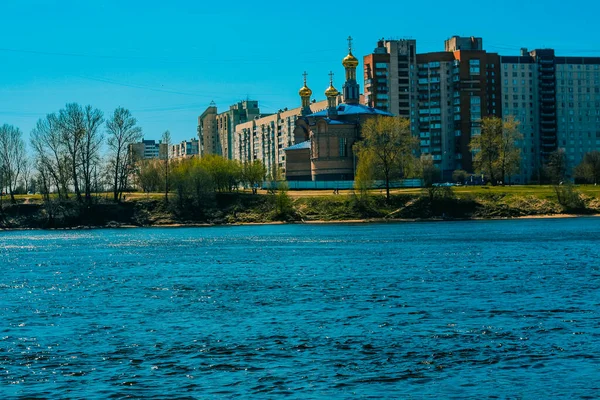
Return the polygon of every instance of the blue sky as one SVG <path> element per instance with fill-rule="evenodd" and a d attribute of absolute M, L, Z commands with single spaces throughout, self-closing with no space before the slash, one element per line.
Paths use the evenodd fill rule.
<path fill-rule="evenodd" d="M 285 1 L 237 2 L 169 1 L 0 0 L 0 122 L 16 125 L 28 134 L 39 118 L 62 107 L 69 102 L 94 105 L 108 115 L 118 106 L 129 108 L 138 120 L 146 138 L 157 139 L 168 128 L 176 141 L 196 136 L 197 117 L 213 99 L 221 110 L 246 97 L 258 100 L 262 110 L 268 112 L 299 106 L 298 90 L 302 83 L 302 71 L 307 70 L 309 86 L 320 101 L 328 84 L 328 72 L 333 69 L 335 85 L 341 90 L 343 78 L 341 60 L 346 54 L 348 34 L 354 37 L 354 54 L 360 59 L 373 50 L 379 38 L 416 38 L 418 52 L 441 51 L 446 38 L 454 35 L 483 36 L 485 50 L 517 55 L 520 47 L 536 48 L 554 47 L 559 55 L 600 55 L 598 16 L 600 3 L 590 0 L 568 3 L 556 0 L 506 0 L 501 3 L 489 1 L 471 3 L 430 0 L 426 3 L 393 1 L 370 2 L 348 1 Z"/>

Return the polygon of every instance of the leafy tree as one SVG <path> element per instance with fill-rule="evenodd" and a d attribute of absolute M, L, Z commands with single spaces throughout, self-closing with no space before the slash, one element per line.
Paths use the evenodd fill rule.
<path fill-rule="evenodd" d="M 128 151 L 129 145 L 142 139 L 142 131 L 140 127 L 136 126 L 137 122 L 135 118 L 131 115 L 130 111 L 122 107 L 118 107 L 106 123 L 106 126 L 109 137 L 107 142 L 109 151 L 109 158 L 113 173 L 112 175 L 113 195 L 114 202 L 120 200 L 121 196 L 127 185 L 128 176 L 131 174 L 133 165 L 132 154 Z"/>
<path fill-rule="evenodd" d="M 211 177 L 216 191 L 223 192 L 230 191 L 238 185 L 242 178 L 242 168 L 239 162 L 233 160 L 229 160 L 217 155 L 207 155 L 201 159 L 203 165 Z"/>
<path fill-rule="evenodd" d="M 441 171 L 434 165 L 433 159 L 431 155 L 422 155 L 420 159 L 420 163 L 421 177 L 423 186 L 427 192 L 430 202 L 433 202 L 434 199 L 441 187 L 437 184 L 441 177 Z"/>
<path fill-rule="evenodd" d="M 386 200 L 390 200 L 390 181 L 402 178 L 410 174 L 415 164 L 415 158 L 412 154 L 418 140 L 412 136 L 410 130 L 410 123 L 408 119 L 396 117 L 378 116 L 366 121 L 362 128 L 362 141 L 358 142 L 356 147 L 359 163 L 372 163 L 372 169 L 375 173 L 375 177 L 380 177 L 385 181 L 386 193 Z"/>
<path fill-rule="evenodd" d="M 242 180 L 248 184 L 252 189 L 252 193 L 256 195 L 257 189 L 256 191 L 255 185 L 257 185 L 263 181 L 265 177 L 266 173 L 266 169 L 263 163 L 259 160 L 255 160 L 253 161 L 244 163 L 242 170 Z"/>
<path fill-rule="evenodd" d="M 4 123 L 0 128 L 0 166 L 2 167 L 4 179 L 4 186 L 7 186 L 8 188 L 12 203 L 16 203 L 14 193 L 19 181 L 20 175 L 24 167 L 26 161 L 25 144 L 22 138 L 22 132 L 18 128 Z"/>
<path fill-rule="evenodd" d="M 172 172 L 171 178 L 173 187 L 175 191 L 180 209 L 190 205 L 194 206 L 198 208 L 202 206 L 205 201 L 212 197 L 213 191 L 213 181 L 202 160 L 194 158 L 180 160 L 174 163 L 171 168 Z"/>
<path fill-rule="evenodd" d="M 600 181 L 600 151 L 594 150 L 596 151 L 589 152 L 584 155 L 583 159 L 579 165 L 575 169 L 575 176 L 578 178 L 595 185 Z"/>
<path fill-rule="evenodd" d="M 488 175 L 492 184 L 497 184 L 499 180 L 504 184 L 509 176 L 518 171 L 521 158 L 521 152 L 518 142 L 523 137 L 519 131 L 518 126 L 519 124 L 512 116 L 504 120 L 494 116 L 482 118 L 481 127 L 481 134 L 473 137 L 470 143 L 470 148 L 473 153 L 473 161 L 476 172 Z"/>
<path fill-rule="evenodd" d="M 548 162 L 546 166 L 546 172 L 552 184 L 556 186 L 561 184 L 565 181 L 567 177 L 568 165 L 566 153 L 563 149 L 560 149 L 550 154 Z"/>
<path fill-rule="evenodd" d="M 286 220 L 290 218 L 294 213 L 293 201 L 292 200 L 288 193 L 289 188 L 287 182 L 283 181 L 278 183 L 278 188 L 277 193 L 273 194 L 275 203 L 275 218 L 282 220 Z"/>
<path fill-rule="evenodd" d="M 153 160 L 142 160 L 137 163 L 137 167 L 135 173 L 139 187 L 146 193 L 157 192 L 164 187 L 163 182 L 162 166 L 160 165 L 163 161 Z"/>
<path fill-rule="evenodd" d="M 373 186 L 373 181 L 375 176 L 374 163 L 372 159 L 373 155 L 372 152 L 363 152 L 361 155 L 361 160 L 358 164 L 356 170 L 354 182 L 354 187 L 358 192 L 359 196 L 358 196 L 357 200 L 362 201 L 367 201 L 369 194 L 368 190 Z"/>
<path fill-rule="evenodd" d="M 466 182 L 469 178 L 470 174 L 464 170 L 454 170 L 452 176 L 453 181 L 458 183 L 462 183 Z"/>

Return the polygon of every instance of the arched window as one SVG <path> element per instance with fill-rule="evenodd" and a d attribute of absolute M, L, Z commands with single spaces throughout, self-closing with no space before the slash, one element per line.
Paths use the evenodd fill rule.
<path fill-rule="evenodd" d="M 317 125 L 317 133 L 326 133 L 327 129 L 327 125 L 325 121 L 320 121 Z"/>

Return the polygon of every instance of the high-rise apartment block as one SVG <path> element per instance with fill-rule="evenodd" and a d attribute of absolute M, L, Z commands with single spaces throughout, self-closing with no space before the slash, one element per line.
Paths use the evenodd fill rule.
<path fill-rule="evenodd" d="M 442 170 L 444 179 L 450 179 L 453 171 L 459 169 L 473 171 L 472 154 L 469 145 L 471 138 L 481 133 L 481 118 L 488 116 L 514 116 L 520 123 L 519 128 L 524 137 L 519 143 L 522 153 L 521 171 L 512 180 L 522 183 L 540 180 L 543 166 L 553 151 L 564 149 L 571 167 L 578 164 L 585 153 L 600 148 L 600 57 L 557 57 L 551 49 L 527 51 L 523 49 L 520 56 L 503 56 L 485 51 L 482 38 L 455 36 L 445 41 L 444 52 L 417 54 L 415 40 L 380 40 L 373 53 L 364 57 L 365 96 L 369 105 L 410 119 L 412 133 L 419 138 L 419 153 L 431 155 L 436 165 Z"/>
<path fill-rule="evenodd" d="M 198 117 L 198 134 L 200 141 L 200 155 L 211 154 L 217 154 L 229 159 L 233 159 L 233 147 L 234 133 L 237 125 L 245 123 L 255 118 L 260 116 L 260 112 L 258 102 L 254 100 L 244 100 L 230 106 L 228 110 L 218 114 L 216 105 L 212 101 L 208 108 Z"/>
<path fill-rule="evenodd" d="M 581 161 L 585 153 L 600 149 L 600 57 L 557 57 L 552 49 L 532 50 L 522 49 L 520 56 L 501 56 L 502 74 L 503 112 L 505 116 L 513 115 L 520 123 L 520 130 L 524 137 L 521 145 L 522 159 L 520 174 L 516 177 L 519 182 L 539 181 L 541 173 L 541 166 L 548 161 L 549 154 L 561 148 L 565 151 L 569 167 L 574 167 Z"/>
<path fill-rule="evenodd" d="M 392 113 L 405 118 L 413 118 L 416 105 L 416 85 L 414 81 L 416 74 L 416 40 L 411 39 L 399 40 L 382 40 L 378 41 L 377 47 L 372 54 L 365 56 L 363 60 L 364 68 L 365 100 L 368 106 Z"/>

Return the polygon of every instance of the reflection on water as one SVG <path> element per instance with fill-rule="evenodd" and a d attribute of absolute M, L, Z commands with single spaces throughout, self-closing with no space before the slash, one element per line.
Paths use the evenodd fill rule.
<path fill-rule="evenodd" d="M 594 218 L 575 219 L 350 225 L 284 225 L 233 227 L 0 233 L 0 397 L 102 398 L 131 396 L 151 398 L 249 395 L 268 398 L 284 394 L 300 398 L 402 397 L 483 398 L 595 398 L 600 364 L 600 222 Z"/>

